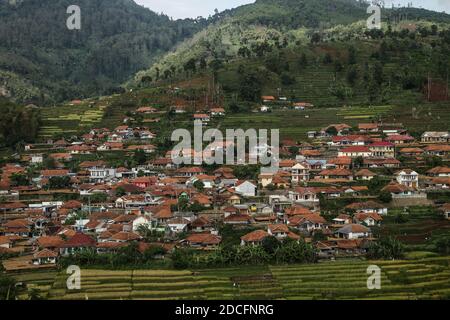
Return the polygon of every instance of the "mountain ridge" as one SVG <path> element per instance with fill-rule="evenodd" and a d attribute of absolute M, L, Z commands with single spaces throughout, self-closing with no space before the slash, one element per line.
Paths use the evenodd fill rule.
<path fill-rule="evenodd" d="M 77 2 L 81 9 L 81 30 L 67 30 L 66 21 L 69 16 L 66 12 L 67 8 L 73 2 L 66 0 L 27 0 L 11 6 L 8 1 L 3 0 L 0 9 L 0 85 L 10 91 L 13 99 L 23 102 L 45 103 L 114 92 L 121 83 L 138 71 L 150 66 L 157 57 L 172 48 L 174 44 L 194 34 L 208 24 L 206 20 L 197 21 L 192 19 L 172 20 L 164 15 L 160 15 L 129 0 L 81 0 Z M 28 86 L 39 88 L 40 95 L 27 93 L 20 95 L 17 91 L 26 90 Z M 12 77 L 17 83 L 23 82 L 23 89 L 8 85 Z"/>

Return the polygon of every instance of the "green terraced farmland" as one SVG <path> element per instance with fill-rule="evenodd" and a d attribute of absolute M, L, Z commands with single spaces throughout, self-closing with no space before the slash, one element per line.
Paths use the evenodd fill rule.
<path fill-rule="evenodd" d="M 43 108 L 41 112 L 42 116 L 42 125 L 40 129 L 39 136 L 40 139 L 44 139 L 53 137 L 56 135 L 61 135 L 77 133 L 80 128 L 85 129 L 85 130 L 99 124 L 102 120 L 105 108 L 105 106 L 92 106 L 84 104 L 79 105 L 68 105 L 53 107 Z"/>
<path fill-rule="evenodd" d="M 42 296 L 49 299 L 64 300 L 153 299 L 183 300 L 190 299 L 212 300 L 223 299 L 231 300 L 282 299 L 294 300 L 311 299 L 366 299 L 373 300 L 386 299 L 390 300 L 419 299 L 450 299 L 450 257 L 429 257 L 416 260 L 392 261 L 374 261 L 348 260 L 333 262 L 324 262 L 312 265 L 263 266 L 252 267 L 193 270 L 138 270 L 120 271 L 83 269 L 81 275 L 81 290 L 67 290 L 66 285 L 67 275 L 62 272 L 58 274 L 54 272 L 26 273 L 14 276 L 19 280 L 28 284 L 30 288 L 37 288 Z M 381 269 L 381 290 L 368 290 L 367 285 L 367 269 L 369 265 L 378 265 Z M 20 298 L 26 299 L 27 295 L 23 293 Z"/>
<path fill-rule="evenodd" d="M 234 115 L 228 115 L 221 124 L 222 129 L 230 128 L 231 129 L 247 129 L 251 128 L 258 129 L 280 129 L 281 138 L 306 139 L 308 131 L 318 130 L 334 123 L 340 123 L 344 122 L 355 127 L 360 122 L 370 122 L 371 119 L 376 120 L 386 115 L 392 110 L 392 106 L 374 106 L 372 107 L 356 107 L 334 108 L 320 108 L 304 111 L 282 110 L 275 110 L 271 113 L 238 114 Z"/>

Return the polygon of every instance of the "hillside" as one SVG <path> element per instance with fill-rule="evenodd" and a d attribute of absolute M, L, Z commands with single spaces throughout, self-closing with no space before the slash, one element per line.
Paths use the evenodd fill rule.
<path fill-rule="evenodd" d="M 66 21 L 69 16 L 66 12 L 68 6 L 74 4 L 68 0 L 36 0 L 16 1 L 16 5 L 11 5 L 9 0 L 0 0 L 0 94 L 8 96 L 19 102 L 40 104 L 114 92 L 120 84 L 138 71 L 149 67 L 159 55 L 164 54 L 178 42 L 193 35 L 207 24 L 207 20 L 171 20 L 168 16 L 159 15 L 129 0 L 81 0 L 76 3 L 81 9 L 81 30 L 67 30 Z"/>
<path fill-rule="evenodd" d="M 292 100 L 305 100 L 320 105 L 331 105 L 397 102 L 401 100 L 418 101 L 422 95 L 423 85 L 428 76 L 445 82 L 449 66 L 448 31 L 450 27 L 450 15 L 416 8 L 383 9 L 383 30 L 368 32 L 366 26 L 366 4 L 351 0 L 333 1 L 286 0 L 280 1 L 260 0 L 255 3 L 221 13 L 221 19 L 184 42 L 146 71 L 139 72 L 129 87 L 159 85 L 163 83 L 178 83 L 187 79 L 193 80 L 208 74 L 214 77 L 228 102 L 258 102 L 260 94 L 271 95 L 281 94 Z M 370 86 L 366 83 L 374 76 L 377 83 Z M 248 83 L 259 84 L 249 88 Z"/>

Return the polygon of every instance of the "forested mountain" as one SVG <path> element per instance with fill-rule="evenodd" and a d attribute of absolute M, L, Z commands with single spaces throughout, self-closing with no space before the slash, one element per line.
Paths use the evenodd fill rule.
<path fill-rule="evenodd" d="M 353 0 L 259 0 L 252 4 L 225 11 L 219 14 L 220 19 L 178 46 L 146 71 L 139 72 L 128 85 L 144 87 L 194 78 L 200 75 L 213 75 L 217 85 L 225 96 L 228 103 L 257 102 L 262 94 L 275 95 L 281 92 L 292 99 L 307 99 L 316 104 L 337 105 L 348 102 L 357 103 L 384 103 L 393 99 L 401 100 L 404 96 L 419 95 L 428 76 L 438 78 L 445 82 L 450 69 L 450 15 L 417 8 L 382 8 L 382 30 L 368 30 L 366 22 L 370 15 L 367 11 L 368 2 Z"/>
<path fill-rule="evenodd" d="M 173 20 L 136 4 L 133 0 L 80 0 L 76 3 L 81 9 L 81 30 L 69 30 L 66 26 L 68 6 L 74 4 L 71 0 L 0 0 L 0 96 L 6 96 L 17 102 L 43 105 L 60 101 L 119 92 L 121 84 L 127 82 L 131 87 L 189 78 L 198 71 L 215 70 L 237 59 L 261 59 L 288 49 L 296 51 L 312 42 L 331 41 L 344 41 L 363 39 L 368 3 L 360 0 L 258 0 L 254 3 L 219 13 L 207 19 Z M 385 31 L 388 23 L 406 19 L 418 22 L 417 26 L 429 26 L 433 22 L 441 31 L 450 21 L 449 15 L 420 9 L 407 8 L 393 10 L 387 9 L 382 12 Z M 276 81 L 281 81 L 281 73 Z"/>
<path fill-rule="evenodd" d="M 0 0 L 0 95 L 10 96 L 16 101 L 39 104 L 114 92 L 119 85 L 139 70 L 149 67 L 156 58 L 170 49 L 178 42 L 193 35 L 207 24 L 206 19 L 194 20 L 189 19 L 173 21 L 169 17 L 157 14 L 137 4 L 131 0 L 79 0 L 75 3 L 81 8 L 81 30 L 68 30 L 65 23 L 70 15 L 66 11 L 74 2 L 69 0 Z"/>

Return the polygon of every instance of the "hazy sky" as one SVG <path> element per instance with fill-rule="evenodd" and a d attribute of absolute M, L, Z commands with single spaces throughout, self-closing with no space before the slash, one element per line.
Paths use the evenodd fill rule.
<path fill-rule="evenodd" d="M 174 18 L 185 18 L 189 17 L 194 18 L 201 16 L 207 17 L 208 15 L 213 13 L 215 8 L 219 9 L 219 11 L 236 7 L 243 4 L 253 3 L 255 0 L 136 0 L 134 1 L 149 8 L 156 12 L 160 13 L 162 12 Z M 412 1 L 415 7 L 421 7 L 438 11 L 445 11 L 450 13 L 450 0 L 385 0 L 386 4 L 390 6 L 393 1 L 396 4 L 405 4 Z"/>

